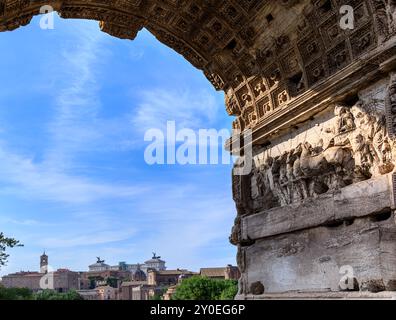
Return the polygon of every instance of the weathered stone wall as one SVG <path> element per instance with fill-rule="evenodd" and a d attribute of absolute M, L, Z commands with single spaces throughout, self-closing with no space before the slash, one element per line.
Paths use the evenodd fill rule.
<path fill-rule="evenodd" d="M 348 281 L 354 285 L 348 290 L 377 291 L 396 290 L 396 269 L 393 264 L 396 260 L 395 225 L 395 192 L 396 142 L 394 138 L 392 108 L 395 97 L 392 87 L 394 79 L 392 74 L 387 74 L 342 103 L 332 103 L 289 131 L 278 135 L 269 144 L 254 148 L 254 168 L 250 175 L 243 177 L 234 175 L 234 194 L 239 214 L 230 240 L 239 247 L 238 259 L 242 274 L 239 297 L 293 291 L 342 291 L 343 268 L 349 268 L 353 272 Z"/>
<path fill-rule="evenodd" d="M 317 291 L 329 290 L 338 291 L 341 278 L 340 267 L 351 266 L 360 288 L 372 290 L 374 284 L 381 283 L 381 290 L 395 290 L 396 271 L 393 265 L 396 257 L 396 243 L 394 242 L 396 234 L 395 218 L 392 212 L 393 204 L 390 176 L 383 177 L 349 186 L 337 192 L 327 194 L 299 205 L 292 205 L 267 211 L 242 219 L 242 239 L 253 241 L 252 245 L 242 248 L 240 254 L 244 256 L 244 283 L 240 293 L 252 293 L 252 286 L 258 282 L 265 284 L 265 292 L 275 293 L 294 290 Z"/>
<path fill-rule="evenodd" d="M 34 291 L 38 291 L 43 290 L 40 282 L 46 274 L 40 273 L 17 273 L 4 276 L 2 279 L 2 285 L 7 288 L 28 288 Z M 79 275 L 77 272 L 65 271 L 51 273 L 45 276 L 51 280 L 44 285 L 52 286 L 55 290 L 59 290 L 65 292 L 73 289 L 75 290 L 79 289 Z"/>

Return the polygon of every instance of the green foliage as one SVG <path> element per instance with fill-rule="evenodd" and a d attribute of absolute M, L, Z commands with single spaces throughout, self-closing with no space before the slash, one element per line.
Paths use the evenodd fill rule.
<path fill-rule="evenodd" d="M 90 284 L 89 288 L 91 289 L 95 289 L 97 287 L 97 283 L 100 282 L 104 281 L 104 278 L 100 276 L 92 276 L 88 277 L 88 278 L 90 282 Z"/>
<path fill-rule="evenodd" d="M 31 300 L 33 297 L 32 291 L 30 289 L 24 288 L 5 288 L 1 286 L 0 287 L 0 300 Z"/>
<path fill-rule="evenodd" d="M 232 284 L 231 281 L 229 284 L 222 292 L 219 300 L 234 300 L 238 292 L 238 285 L 236 281 L 235 280 Z"/>
<path fill-rule="evenodd" d="M 118 286 L 118 279 L 114 277 L 108 277 L 106 281 L 107 285 L 111 286 L 113 288 L 117 288 Z"/>
<path fill-rule="evenodd" d="M 154 301 L 158 301 L 162 300 L 162 295 L 158 293 L 157 292 L 154 296 L 150 297 L 150 300 Z"/>
<path fill-rule="evenodd" d="M 51 290 L 44 290 L 40 292 L 33 295 L 33 299 L 36 300 L 83 300 L 83 299 L 76 291 L 72 290 L 66 293 L 59 293 L 55 291 Z"/>
<path fill-rule="evenodd" d="M 89 287 L 90 289 L 94 289 L 96 286 L 96 280 L 91 278 L 89 278 Z"/>
<path fill-rule="evenodd" d="M 12 238 L 8 238 L 2 233 L 0 233 L 0 268 L 5 265 L 9 256 L 10 255 L 6 254 L 6 249 L 9 248 L 18 247 L 23 246 L 23 245 L 19 243 L 20 242 Z"/>
<path fill-rule="evenodd" d="M 176 291 L 172 298 L 174 300 L 233 300 L 237 292 L 237 281 L 233 280 L 222 280 L 212 279 L 205 277 L 195 276 L 184 280 L 176 289 Z"/>
<path fill-rule="evenodd" d="M 157 301 L 163 300 L 163 295 L 167 292 L 168 288 L 169 287 L 164 287 L 161 289 L 157 290 L 155 294 L 153 295 L 155 296 L 150 297 L 150 300 Z"/>

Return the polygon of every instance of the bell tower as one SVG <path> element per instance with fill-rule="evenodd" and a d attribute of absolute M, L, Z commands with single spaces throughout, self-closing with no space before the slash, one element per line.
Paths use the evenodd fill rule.
<path fill-rule="evenodd" d="M 44 250 L 44 252 L 40 257 L 40 273 L 47 273 L 48 271 L 48 257 L 45 252 Z"/>

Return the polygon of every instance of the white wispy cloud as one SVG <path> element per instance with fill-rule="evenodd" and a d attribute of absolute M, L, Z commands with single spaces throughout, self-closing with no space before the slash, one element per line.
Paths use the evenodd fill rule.
<path fill-rule="evenodd" d="M 0 160 L 2 164 L 0 167 L 0 180 L 7 185 L 1 189 L 1 193 L 10 193 L 19 195 L 23 197 L 54 201 L 58 201 L 68 203 L 84 203 L 113 198 L 129 198 L 137 195 L 145 191 L 144 187 L 140 186 L 126 186 L 96 182 L 87 178 L 63 173 L 60 171 L 53 171 L 44 164 L 35 164 L 31 159 L 22 157 L 5 150 L 4 148 L 0 146 Z"/>
<path fill-rule="evenodd" d="M 66 237 L 57 236 L 55 237 L 49 237 L 43 238 L 38 241 L 38 245 L 47 248 L 55 248 L 76 247 L 87 246 L 100 245 L 127 240 L 134 236 L 136 230 L 129 228 L 125 230 L 104 230 L 92 232 L 88 232 L 83 234 L 70 234 Z"/>
<path fill-rule="evenodd" d="M 194 130 L 202 128 L 209 128 L 217 119 L 219 111 L 219 106 L 213 93 L 205 90 L 192 91 L 192 88 L 177 88 L 171 91 L 163 88 L 152 88 L 144 90 L 138 94 L 139 102 L 132 117 L 132 124 L 142 132 L 152 128 L 165 130 L 167 121 L 175 121 L 177 128 L 190 128 Z"/>
<path fill-rule="evenodd" d="M 130 111 L 116 118 L 103 117 L 102 108 L 113 108 L 101 104 L 100 93 L 103 77 L 103 64 L 110 61 L 106 48 L 108 36 L 99 33 L 96 26 L 76 23 L 72 29 L 73 41 L 66 43 L 62 53 L 51 65 L 62 65 L 53 69 L 53 100 L 50 124 L 46 123 L 50 140 L 42 155 L 22 153 L 13 149 L 11 144 L 0 141 L 0 169 L 1 193 L 24 197 L 30 200 L 44 200 L 58 202 L 61 212 L 58 219 L 64 226 L 46 226 L 39 223 L 41 219 L 31 219 L 22 214 L 9 223 L 22 224 L 24 229 L 32 228 L 30 233 L 15 235 L 29 246 L 26 250 L 52 249 L 55 264 L 64 267 L 80 266 L 92 261 L 86 257 L 107 254 L 109 258 L 114 259 L 143 261 L 155 249 L 169 262 L 171 267 L 188 266 L 201 267 L 213 263 L 220 265 L 234 261 L 232 252 L 213 257 L 207 252 L 219 246 L 225 246 L 235 214 L 230 194 L 231 186 L 222 186 L 219 177 L 213 178 L 213 188 L 209 188 L 212 177 L 203 175 L 204 170 L 188 175 L 183 180 L 179 174 L 169 174 L 147 175 L 146 184 L 142 186 L 133 180 L 125 184 L 104 181 L 75 168 L 91 166 L 83 161 L 85 154 L 92 156 L 98 150 L 110 151 L 120 148 L 131 148 L 142 147 L 144 130 L 155 128 L 164 129 L 167 121 L 176 121 L 178 128 L 190 128 L 194 130 L 214 126 L 223 107 L 216 99 L 215 93 L 187 85 L 182 88 L 167 89 L 146 84 L 141 92 L 130 97 Z M 30 258 L 36 264 L 36 257 L 32 254 Z M 21 253 L 18 260 L 23 262 L 24 257 Z M 144 156 L 141 148 L 140 154 L 131 156 Z M 129 172 L 140 168 L 128 168 Z"/>
<path fill-rule="evenodd" d="M 0 216 L 0 223 L 3 224 L 13 224 L 18 226 L 33 227 L 53 226 L 56 226 L 56 224 L 46 222 L 37 220 L 35 219 L 19 219 L 9 218 L 4 216 Z"/>
<path fill-rule="evenodd" d="M 68 172 L 72 171 L 74 158 L 79 156 L 81 152 L 90 148 L 92 144 L 104 142 L 100 139 L 116 125 L 108 127 L 105 122 L 97 126 L 97 115 L 101 107 L 99 96 L 100 84 L 98 71 L 101 65 L 101 59 L 106 56 L 104 47 L 107 37 L 97 30 L 97 26 L 89 25 L 81 26 L 79 22 L 70 30 L 75 33 L 71 46 L 66 46 L 60 56 L 55 57 L 61 63 L 52 76 L 56 79 L 63 79 L 54 82 L 52 94 L 55 98 L 54 117 L 49 125 L 50 145 L 45 151 L 43 156 L 44 160 L 40 163 L 33 162 L 33 157 L 18 154 L 9 150 L 5 144 L 0 144 L 0 159 L 2 163 L 0 170 L 1 180 L 9 183 L 6 187 L 2 188 L 2 192 L 15 193 L 26 197 L 71 203 L 84 203 L 109 198 L 120 198 L 131 197 L 143 191 L 141 186 L 137 187 L 131 185 L 121 186 L 114 183 L 110 184 L 97 181 Z M 110 140 L 108 145 L 112 145 Z"/>
<path fill-rule="evenodd" d="M 53 77 L 60 80 L 54 83 L 53 94 L 55 102 L 54 109 L 54 117 L 49 126 L 49 133 L 52 139 L 52 144 L 46 153 L 46 161 L 47 166 L 65 166 L 73 155 L 79 151 L 90 146 L 90 143 L 99 139 L 101 134 L 93 124 L 101 107 L 101 102 L 98 96 L 100 88 L 100 76 L 97 70 L 100 70 L 100 61 L 105 58 L 106 52 L 103 48 L 107 38 L 92 26 L 80 28 L 77 25 L 75 29 L 76 33 L 73 46 L 65 48 L 61 54 L 62 67 L 55 68 Z"/>
<path fill-rule="evenodd" d="M 198 175 L 188 183 L 184 182 L 181 186 L 177 181 L 154 189 L 155 201 L 138 202 L 136 206 L 140 218 L 139 225 L 144 226 L 148 231 L 145 237 L 146 241 L 140 244 L 140 253 L 156 251 L 166 258 L 171 267 L 190 266 L 196 268 L 213 264 L 220 265 L 235 262 L 235 253 L 228 240 L 235 215 L 235 207 L 231 200 L 228 184 L 219 189 L 215 186 L 208 188 Z M 219 253 L 217 258 L 210 251 Z"/>

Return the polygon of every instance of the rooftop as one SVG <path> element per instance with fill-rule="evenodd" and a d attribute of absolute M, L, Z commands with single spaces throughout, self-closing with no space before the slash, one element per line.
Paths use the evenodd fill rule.
<path fill-rule="evenodd" d="M 38 272 L 26 272 L 22 271 L 20 272 L 14 273 L 3 276 L 3 278 L 8 277 L 25 276 L 27 277 L 32 276 L 42 276 L 42 274 Z"/>
<path fill-rule="evenodd" d="M 123 282 L 121 285 L 121 287 L 138 286 L 144 285 L 148 285 L 148 282 L 146 281 L 131 281 L 129 282 Z"/>
<path fill-rule="evenodd" d="M 226 268 L 224 267 L 219 267 L 217 268 L 201 268 L 200 271 L 200 275 L 210 277 L 224 277 L 225 275 Z"/>
<path fill-rule="evenodd" d="M 160 275 L 180 275 L 184 274 L 193 275 L 198 274 L 198 273 L 186 270 L 180 269 L 176 269 L 178 270 L 169 270 L 157 271 L 153 271 Z M 152 270 L 151 272 L 153 272 Z"/>

